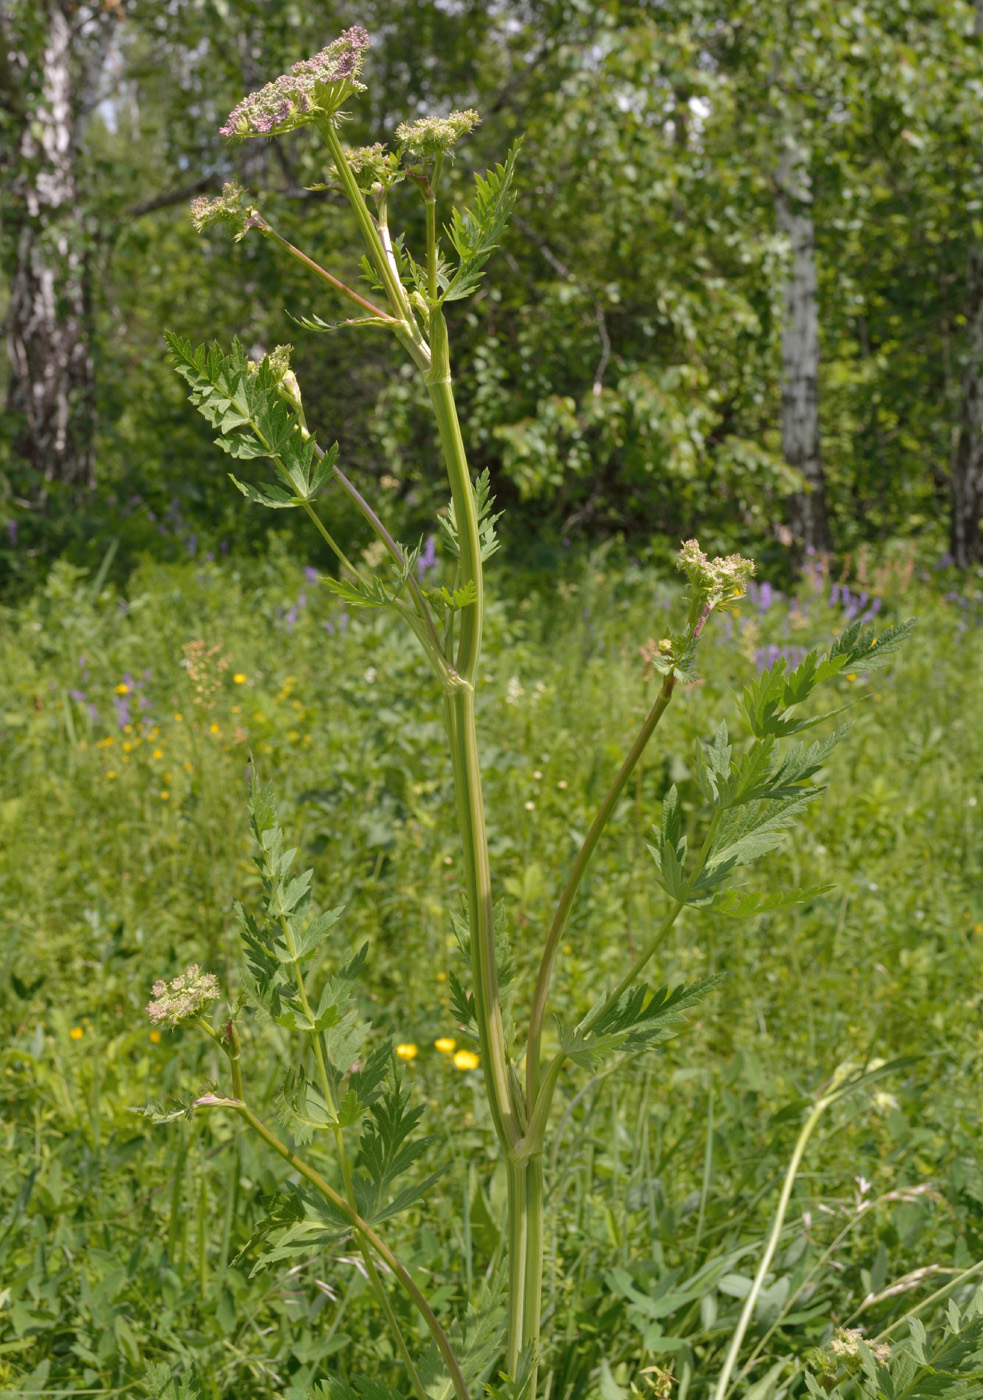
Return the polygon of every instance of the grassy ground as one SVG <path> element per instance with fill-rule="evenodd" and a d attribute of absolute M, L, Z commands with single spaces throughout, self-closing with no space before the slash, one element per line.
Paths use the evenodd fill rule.
<path fill-rule="evenodd" d="M 146 1363 L 163 1358 L 194 1371 L 204 1397 L 296 1399 L 333 1368 L 402 1379 L 353 1260 L 315 1257 L 305 1269 L 251 1273 L 250 1229 L 281 1171 L 219 1118 L 149 1128 L 128 1107 L 195 1089 L 221 1069 L 192 1033 L 151 1033 L 143 1012 L 152 982 L 198 960 L 236 989 L 241 966 L 229 909 L 255 891 L 243 799 L 248 761 L 275 782 L 285 824 L 314 871 L 317 902 L 346 905 L 343 942 L 371 945 L 372 1020 L 419 1050 L 406 1070 L 449 1167 L 432 1201 L 397 1227 L 396 1249 L 426 1274 L 442 1311 L 457 1313 L 499 1255 L 502 1183 L 474 1072 L 457 1070 L 432 1042 L 455 1033 L 445 981 L 457 958 L 449 915 L 462 896 L 438 698 L 413 644 L 380 614 L 348 615 L 296 561 L 274 551 L 264 562 L 141 569 L 123 598 L 102 582 L 56 567 L 44 591 L 5 617 L 0 705 L 3 1072 L 0 1076 L 0 1394 L 138 1394 Z M 677 783 L 690 822 L 700 822 L 691 754 L 724 714 L 739 728 L 732 690 L 775 656 L 824 643 L 856 608 L 922 621 L 894 669 L 838 684 L 854 726 L 828 765 L 829 792 L 797 835 L 754 876 L 760 886 L 835 883 L 835 891 L 797 909 L 739 924 L 692 912 L 678 925 L 654 978 L 673 982 L 712 970 L 728 975 L 689 1029 L 663 1050 L 591 1080 L 576 1070 L 563 1084 L 549 1187 L 553 1209 L 547 1283 L 550 1395 L 618 1400 L 655 1384 L 646 1367 L 672 1366 L 681 1397 L 705 1395 L 738 1312 L 808 1094 L 842 1061 L 919 1057 L 875 1093 L 834 1110 L 812 1145 L 745 1356 L 768 1334 L 752 1376 L 823 1341 L 833 1324 L 880 1326 L 983 1254 L 981 951 L 983 947 L 983 735 L 979 703 L 983 639 L 979 594 L 901 554 L 849 562 L 842 580 L 814 571 L 792 600 L 759 586 L 734 619 L 716 621 L 700 660 L 705 681 L 676 698 L 580 896 L 558 980 L 557 1009 L 580 1010 L 613 979 L 662 908 L 644 842 L 669 782 Z M 640 646 L 664 634 L 680 595 L 675 583 L 598 556 L 571 581 L 514 580 L 490 613 L 481 716 L 493 859 L 521 969 L 529 971 L 578 842 L 647 705 Z M 284 1031 L 257 1025 L 244 1055 L 259 1100 L 291 1048 Z"/>

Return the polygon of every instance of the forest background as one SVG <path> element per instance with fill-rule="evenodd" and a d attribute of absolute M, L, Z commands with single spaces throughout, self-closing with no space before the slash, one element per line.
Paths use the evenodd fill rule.
<path fill-rule="evenodd" d="M 485 119 L 456 164 L 456 179 L 501 157 L 515 134 L 525 133 L 521 198 L 493 279 L 454 322 L 455 369 L 474 469 L 487 466 L 523 547 L 546 562 L 581 542 L 615 534 L 657 551 L 698 530 L 707 547 L 753 549 L 778 564 L 798 546 L 843 551 L 896 536 L 930 536 L 963 567 L 980 559 L 983 504 L 983 40 L 983 6 L 965 3 L 685 0 L 674 3 L 370 3 L 356 15 L 333 6 L 198 1 L 13 4 L 0 15 L 0 185 L 7 348 L 0 467 L 0 557 L 7 579 L 28 579 L 59 551 L 91 564 L 116 540 L 121 558 L 258 547 L 267 521 L 237 509 L 207 434 L 190 414 L 161 348 L 161 329 L 240 337 L 249 351 L 291 341 L 314 416 L 353 468 L 386 482 L 391 506 L 413 523 L 430 517 L 440 485 L 418 389 L 391 369 L 386 344 L 367 335 L 311 336 L 290 320 L 304 305 L 303 273 L 259 239 L 232 251 L 220 234 L 198 241 L 185 214 L 189 198 L 234 177 L 269 194 L 285 233 L 300 231 L 328 266 L 348 263 L 353 234 L 330 187 L 317 143 L 226 144 L 217 129 L 238 96 L 356 18 L 373 32 L 368 95 L 347 126 L 353 145 L 383 139 L 397 121 L 425 111 L 473 105 Z"/>
<path fill-rule="evenodd" d="M 0 486 L 0 1395 L 143 1395 L 155 1361 L 212 1400 L 303 1400 L 325 1375 L 363 1371 L 404 1383 L 353 1260 L 317 1254 L 296 1269 L 258 1268 L 263 1217 L 285 1174 L 219 1117 L 157 1127 L 133 1116 L 134 1104 L 191 1096 L 218 1068 L 189 1034 L 151 1029 L 143 1012 L 152 982 L 195 961 L 241 986 L 230 907 L 256 897 L 242 779 L 249 752 L 276 783 L 282 816 L 322 908 L 345 904 L 344 937 L 372 945 L 373 993 L 362 1009 L 402 1043 L 407 1083 L 448 1174 L 395 1240 L 449 1324 L 463 1315 L 502 1252 L 503 1179 L 475 1075 L 447 1050 L 461 1034 L 447 990 L 461 882 L 439 708 L 408 642 L 386 614 L 350 609 L 319 583 L 333 562 L 287 512 L 246 504 L 165 356 L 163 329 L 263 352 L 290 341 L 310 423 L 405 540 L 431 536 L 447 492 L 420 388 L 373 329 L 318 335 L 297 326 L 316 288 L 264 239 L 194 234 L 186 205 L 231 178 L 267 195 L 279 228 L 333 269 L 352 268 L 357 244 L 316 137 L 229 145 L 217 130 L 238 99 L 357 22 L 374 38 L 345 138 L 370 144 L 420 113 L 475 106 L 483 118 L 442 178 L 456 198 L 523 133 L 516 213 L 476 297 L 449 309 L 453 362 L 472 470 L 490 470 L 503 548 L 491 563 L 480 708 L 493 856 L 523 973 L 585 830 L 651 700 L 651 649 L 683 606 L 670 564 L 682 538 L 757 558 L 750 596 L 703 643 L 701 669 L 620 804 L 570 926 L 556 1006 L 575 1020 L 653 925 L 660 899 L 645 846 L 671 784 L 692 828 L 702 808 L 692 757 L 751 676 L 784 657 L 791 666 L 857 618 L 921 621 L 892 671 L 837 681 L 854 727 L 828 764 L 830 790 L 795 841 L 769 856 L 765 889 L 830 882 L 813 901 L 729 927 L 696 910 L 665 945 L 658 975 L 673 985 L 705 972 L 726 978 L 685 1034 L 620 1078 L 564 1077 L 552 1161 L 544 1391 L 557 1400 L 703 1400 L 720 1370 L 808 1098 L 838 1065 L 912 1057 L 877 1093 L 837 1109 L 813 1142 L 744 1351 L 739 1385 L 761 1400 L 797 1393 L 836 1326 L 899 1330 L 913 1305 L 938 1337 L 950 1296 L 965 1309 L 982 1267 L 983 733 L 978 721 L 983 607 L 983 4 L 949 0 L 404 3 L 369 0 L 360 9 L 237 0 L 0 0 L 0 311 L 6 323 Z M 260 1026 L 249 1044 L 267 1117 L 288 1039 Z M 334 530 L 371 569 L 362 522 L 328 492 Z M 409 199 L 395 211 L 419 247 L 421 220 Z M 315 305 L 327 322 L 343 310 L 326 294 Z M 432 539 L 419 564 L 440 570 Z"/>

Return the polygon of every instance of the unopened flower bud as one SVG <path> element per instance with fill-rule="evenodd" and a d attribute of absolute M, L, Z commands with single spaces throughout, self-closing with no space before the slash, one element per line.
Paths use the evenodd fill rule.
<path fill-rule="evenodd" d="M 446 151 L 460 138 L 471 131 L 480 121 L 478 113 L 471 109 L 451 112 L 447 118 L 427 116 L 410 123 L 402 123 L 397 127 L 396 135 L 405 153 L 411 156 L 423 159 L 431 158 Z"/>
<path fill-rule="evenodd" d="M 237 242 L 250 227 L 260 226 L 263 222 L 256 209 L 248 206 L 244 208 L 242 202 L 248 192 L 237 182 L 227 182 L 223 187 L 221 195 L 211 198 L 200 196 L 192 201 L 190 207 L 191 218 L 196 231 L 201 234 L 207 226 L 215 222 L 230 223 L 237 231 Z"/>
<path fill-rule="evenodd" d="M 694 590 L 691 611 L 691 622 L 697 623 L 697 633 L 713 609 L 721 606 L 728 607 L 746 591 L 748 581 L 755 571 L 754 561 L 736 554 L 709 559 L 696 540 L 692 539 L 683 544 L 677 557 L 676 567 L 685 573 Z"/>

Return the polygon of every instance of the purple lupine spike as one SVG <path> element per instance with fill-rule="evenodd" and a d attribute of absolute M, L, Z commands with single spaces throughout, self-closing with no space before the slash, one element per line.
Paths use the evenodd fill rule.
<path fill-rule="evenodd" d="M 417 569 L 418 579 L 421 583 L 425 578 L 429 570 L 435 567 L 437 560 L 434 534 L 426 538 L 424 549 L 417 561 Z"/>

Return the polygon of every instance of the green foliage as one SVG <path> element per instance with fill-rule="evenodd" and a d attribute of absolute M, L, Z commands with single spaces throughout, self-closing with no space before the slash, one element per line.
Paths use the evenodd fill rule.
<path fill-rule="evenodd" d="M 931 1338 L 921 1319 L 915 1316 L 908 1321 L 906 1340 L 880 1349 L 859 1336 L 839 1343 L 839 1355 L 824 1353 L 815 1358 L 821 1364 L 820 1379 L 807 1369 L 804 1377 L 808 1394 L 817 1397 L 859 1395 L 865 1400 L 924 1400 L 944 1395 L 969 1399 L 983 1394 L 983 1295 L 978 1288 L 962 1309 L 950 1298 L 944 1313 L 944 1321 Z"/>
<path fill-rule="evenodd" d="M 448 279 L 440 298 L 441 302 L 458 300 L 471 295 L 480 284 L 484 267 L 506 229 L 516 198 L 514 187 L 515 163 L 521 143 L 521 137 L 512 144 L 504 164 L 497 164 L 483 175 L 475 175 L 475 197 L 472 205 L 462 213 L 455 207 L 447 232 L 459 260 L 458 267 Z"/>
<path fill-rule="evenodd" d="M 502 512 L 492 512 L 495 501 L 490 489 L 490 473 L 486 467 L 476 478 L 473 484 L 482 562 L 486 561 L 498 551 L 500 543 L 496 529 L 497 521 L 502 517 Z M 439 518 L 440 529 L 446 544 L 454 557 L 459 557 L 459 536 L 454 504 L 452 499 Z"/>
<path fill-rule="evenodd" d="M 306 917 L 344 903 L 345 914 L 315 957 L 300 964 L 315 992 L 368 940 L 379 1003 L 355 989 L 356 1006 L 374 1022 L 358 1057 L 366 1070 L 388 1034 L 419 1051 L 403 1070 L 409 1109 L 425 1103 L 433 1142 L 414 1170 L 448 1169 L 425 1198 L 385 1224 L 398 1253 L 432 1285 L 446 1326 L 463 1319 L 500 1244 L 505 1185 L 471 1074 L 431 1047 L 436 1036 L 461 1035 L 449 988 L 456 959 L 447 909 L 459 905 L 460 880 L 442 818 L 451 800 L 435 695 L 421 683 L 418 654 L 385 611 L 353 614 L 308 578 L 289 545 L 268 559 L 163 569 L 147 562 L 127 595 L 61 568 L 44 591 L 5 613 L 2 696 L 4 953 L 0 997 L 8 1033 L 0 1078 L 3 1309 L 0 1393 L 17 1400 L 42 1388 L 140 1388 L 147 1365 L 165 1358 L 210 1400 L 265 1400 L 272 1386 L 292 1400 L 331 1377 L 362 1374 L 407 1393 L 343 1224 L 283 1204 L 280 1228 L 304 1226 L 291 1253 L 248 1276 L 265 1243 L 248 1244 L 292 1173 L 221 1110 L 157 1128 L 125 1111 L 135 1101 L 186 1102 L 223 1071 L 213 1043 L 178 1029 L 151 1043 L 143 1011 L 152 979 L 195 960 L 224 976 L 228 935 L 223 918 L 235 892 L 262 927 L 266 897 L 241 814 L 247 747 L 279 791 L 283 848 L 301 852 L 280 883 L 315 865 Z M 808 1087 L 834 1063 L 915 1052 L 924 1058 L 836 1107 L 801 1179 L 745 1352 L 765 1343 L 742 1386 L 758 1384 L 780 1361 L 779 1390 L 855 1308 L 870 1339 L 954 1276 L 938 1271 L 889 1291 L 921 1267 L 968 1268 L 982 1253 L 977 1156 L 979 868 L 978 598 L 906 576 L 902 553 L 869 563 L 888 614 L 910 608 L 924 617 L 897 670 L 831 678 L 842 704 L 859 696 L 851 742 L 831 751 L 799 837 L 748 868 L 740 900 L 760 896 L 762 914 L 718 920 L 713 904 L 691 908 L 661 946 L 655 982 L 674 988 L 726 972 L 706 1014 L 612 1082 L 574 1069 L 560 1081 L 556 1126 L 563 1146 L 546 1173 L 557 1213 L 546 1305 L 572 1320 L 549 1344 L 555 1386 L 583 1396 L 648 1384 L 647 1367 L 665 1366 L 703 1398 L 744 1298 Z M 680 596 L 657 572 L 606 555 L 560 581 L 520 575 L 508 607 L 493 599 L 482 665 L 489 822 L 517 965 L 524 974 L 548 905 L 648 699 L 637 651 Z M 845 622 L 822 582 L 790 598 L 745 603 L 731 633 L 706 638 L 704 683 L 679 708 L 616 816 L 572 923 L 555 1002 L 564 1025 L 579 1025 L 665 910 L 644 853 L 649 817 L 675 785 L 680 832 L 697 844 L 711 803 L 698 784 L 694 753 L 715 737 L 728 696 L 773 647 L 815 649 Z M 302 1058 L 296 1033 L 246 1009 L 237 1019 L 257 1112 L 272 1125 L 285 1072 Z M 231 658 L 210 710 L 195 705 L 181 644 L 201 636 Z M 116 685 L 142 674 L 153 718 L 124 731 L 114 710 Z M 839 891 L 769 914 L 769 894 L 835 879 Z M 310 1139 L 318 1169 L 338 1181 L 331 1126 Z M 946 1299 L 923 1312 L 931 1349 L 945 1326 Z M 715 745 L 738 763 L 747 747 L 736 726 Z M 975 1279 L 953 1290 L 964 1313 Z M 857 1175 L 873 1183 L 859 1211 Z"/>
<path fill-rule="evenodd" d="M 191 387 L 190 400 L 206 420 L 221 433 L 214 443 L 233 458 L 269 457 L 282 484 L 256 487 L 232 477 L 234 484 L 247 499 L 277 510 L 313 501 L 330 477 L 337 455 L 337 443 L 326 454 L 320 452 L 314 439 L 303 432 L 301 423 L 280 394 L 281 380 L 267 355 L 258 366 L 250 365 L 237 338 L 227 355 L 216 345 L 195 348 L 175 334 L 166 333 L 175 369 Z"/>
<path fill-rule="evenodd" d="M 654 991 L 641 985 L 628 989 L 615 1001 L 598 1003 L 582 1026 L 560 1031 L 561 1049 L 575 1063 L 591 1069 L 599 1056 L 614 1050 L 636 1052 L 659 1044 L 678 1032 L 685 1019 L 684 1013 L 699 1003 L 720 981 L 720 977 L 707 977 L 689 986 L 679 985 L 671 990 L 666 986 Z"/>

